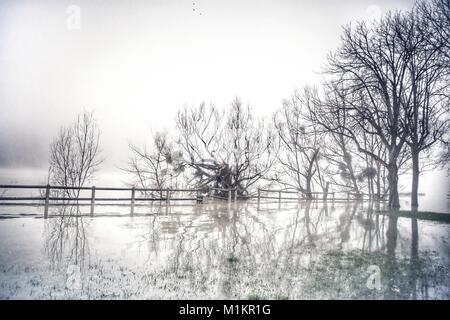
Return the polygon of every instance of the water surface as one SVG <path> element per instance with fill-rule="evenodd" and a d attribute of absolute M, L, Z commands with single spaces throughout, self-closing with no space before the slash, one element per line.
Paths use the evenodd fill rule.
<path fill-rule="evenodd" d="M 177 299 L 437 299 L 450 299 L 450 225 L 444 221 L 433 221 L 379 214 L 380 205 L 354 202 L 338 203 L 262 204 L 258 207 L 254 202 L 231 204 L 213 202 L 201 205 L 172 206 L 158 205 L 137 207 L 135 215 L 131 217 L 127 207 L 112 207 L 93 218 L 83 215 L 89 211 L 89 207 L 52 207 L 51 218 L 10 216 L 6 214 L 0 220 L 0 299 Z M 380 271 L 376 287 L 368 285 L 368 280 L 374 270 Z"/>

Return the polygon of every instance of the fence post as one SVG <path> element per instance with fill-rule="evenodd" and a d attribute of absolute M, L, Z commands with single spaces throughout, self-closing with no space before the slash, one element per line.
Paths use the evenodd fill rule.
<path fill-rule="evenodd" d="M 281 197 L 281 191 L 279 191 L 279 204 L 281 204 L 281 199 L 282 195 Z"/>
<path fill-rule="evenodd" d="M 324 198 L 325 202 L 327 199 L 328 201 L 329 191 L 330 182 L 327 182 L 326 184 Z"/>
<path fill-rule="evenodd" d="M 347 192 L 347 201 L 350 201 L 350 192 Z"/>
<path fill-rule="evenodd" d="M 94 215 L 95 198 L 95 193 L 96 187 L 94 186 L 92 186 L 91 193 L 91 199 L 90 216 L 93 217 Z"/>
<path fill-rule="evenodd" d="M 130 213 L 133 214 L 134 214 L 135 197 L 135 187 L 132 187 L 131 192 L 131 209 Z"/>
<path fill-rule="evenodd" d="M 166 191 L 166 203 L 169 203 L 170 197 L 170 192 L 168 188 Z"/>
<path fill-rule="evenodd" d="M 260 201 L 261 194 L 261 190 L 259 187 L 257 190 L 257 203 L 259 209 Z"/>
<path fill-rule="evenodd" d="M 232 191 L 230 188 L 228 191 L 228 202 L 230 205 L 232 198 Z"/>
<path fill-rule="evenodd" d="M 234 200 L 235 204 L 237 200 L 237 195 L 238 191 L 237 190 L 239 189 L 235 188 L 234 193 Z"/>
<path fill-rule="evenodd" d="M 197 201 L 195 201 L 199 204 L 203 202 L 203 198 L 201 192 L 202 191 L 198 189 L 197 192 Z"/>
<path fill-rule="evenodd" d="M 45 219 L 48 218 L 49 201 L 50 193 L 50 186 L 48 183 L 46 187 L 45 200 L 44 217 Z"/>

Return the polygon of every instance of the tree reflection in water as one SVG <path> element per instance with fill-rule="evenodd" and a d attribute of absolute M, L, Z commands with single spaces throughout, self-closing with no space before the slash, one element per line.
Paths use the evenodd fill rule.
<path fill-rule="evenodd" d="M 129 296 L 141 296 L 151 291 L 155 286 L 163 288 L 162 299 L 167 283 L 171 283 L 172 296 L 177 297 L 177 289 L 188 293 L 183 297 L 244 298 L 310 298 L 357 299 L 361 298 L 388 299 L 427 299 L 433 287 L 433 298 L 448 295 L 448 269 L 442 266 L 439 256 L 432 256 L 427 251 L 419 252 L 419 222 L 415 219 L 402 219 L 410 224 L 407 232 L 411 234 L 410 251 L 406 252 L 399 247 L 400 242 L 404 248 L 408 235 L 399 236 L 398 219 L 393 211 L 388 217 L 378 213 L 383 207 L 378 203 L 364 204 L 360 202 L 348 203 L 337 208 L 333 205 L 330 210 L 326 203 L 303 202 L 290 208 L 267 208 L 256 210 L 254 204 L 244 203 L 229 205 L 217 202 L 210 202 L 202 205 L 178 209 L 168 206 L 154 206 L 154 215 L 132 219 L 131 223 L 136 231 L 133 243 L 128 245 L 140 248 L 145 245 L 147 254 L 139 250 L 139 256 L 146 255 L 142 267 L 145 277 L 135 270 L 129 274 L 139 285 L 139 292 L 127 292 Z M 94 233 L 97 219 L 83 218 L 76 209 L 64 208 L 59 216 L 48 220 L 46 227 L 46 252 L 55 265 L 63 263 L 83 266 L 89 254 L 85 219 L 91 221 Z M 381 291 L 366 288 L 367 268 L 372 265 L 380 266 L 382 284 Z M 119 265 L 123 262 L 119 260 L 113 263 Z"/>
<path fill-rule="evenodd" d="M 76 265 L 81 268 L 83 267 L 89 252 L 88 243 L 88 238 L 86 232 L 86 222 L 87 218 L 82 216 L 78 206 L 60 206 L 54 215 L 49 219 L 45 220 L 45 227 L 44 231 L 45 235 L 44 248 L 46 253 L 53 268 L 67 268 L 68 265 Z"/>

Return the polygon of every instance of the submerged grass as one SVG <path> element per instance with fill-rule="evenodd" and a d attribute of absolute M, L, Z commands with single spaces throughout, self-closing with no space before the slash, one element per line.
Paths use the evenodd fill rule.
<path fill-rule="evenodd" d="M 0 299 L 20 298 L 29 299 L 245 299 L 253 300 L 268 299 L 450 299 L 449 246 L 449 225 L 439 224 L 447 221 L 450 216 L 433 212 L 385 211 L 381 214 L 438 221 L 434 223 L 423 221 L 412 225 L 409 219 L 382 219 L 363 208 L 349 212 L 349 206 L 326 211 L 322 207 L 271 212 L 241 212 L 232 220 L 210 214 L 156 216 L 152 218 L 114 219 L 88 219 L 82 230 L 77 224 L 63 224 L 67 219 L 8 221 L 2 220 L 0 224 L 0 239 L 4 245 L 0 249 Z M 381 287 L 375 290 L 368 288 L 369 266 L 379 266 Z M 68 286 L 68 268 L 74 264 L 79 266 L 81 289 Z M 28 236 L 41 234 L 32 239 Z"/>
<path fill-rule="evenodd" d="M 377 213 L 384 215 L 398 217 L 410 218 L 414 218 L 422 220 L 434 221 L 444 223 L 450 223 L 450 213 L 442 213 L 427 211 L 416 211 L 400 210 L 396 211 L 390 210 L 376 210 Z"/>
<path fill-rule="evenodd" d="M 380 252 L 364 252 L 360 250 L 353 250 L 348 252 L 338 251 L 330 251 L 322 254 L 318 260 L 306 269 L 309 276 L 304 283 L 305 292 L 311 298 L 356 299 L 415 299 L 420 293 L 420 288 L 424 286 L 439 288 L 439 284 L 445 283 L 449 273 L 449 267 L 443 265 L 438 260 L 435 252 L 424 252 L 421 256 L 414 259 L 401 257 L 397 257 Z M 370 266 L 377 266 L 381 272 L 380 277 L 380 287 L 375 289 L 367 287 L 367 280 L 370 275 L 369 270 Z"/>

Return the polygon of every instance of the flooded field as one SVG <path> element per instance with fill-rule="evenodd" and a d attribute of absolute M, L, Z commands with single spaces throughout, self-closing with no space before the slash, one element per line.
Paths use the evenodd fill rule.
<path fill-rule="evenodd" d="M 450 299 L 450 225 L 447 219 L 435 221 L 414 218 L 413 212 L 385 212 L 380 205 L 354 202 L 330 203 L 271 204 L 241 203 L 228 205 L 222 201 L 198 205 L 172 206 L 158 205 L 138 207 L 134 216 L 130 216 L 128 207 L 106 207 L 92 218 L 84 214 L 89 212 L 89 207 L 53 207 L 50 219 L 42 219 L 42 207 L 18 208 L 0 207 L 0 299 L 264 299 Z"/>

